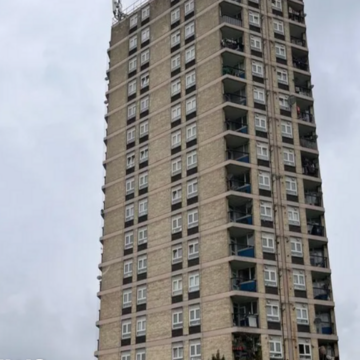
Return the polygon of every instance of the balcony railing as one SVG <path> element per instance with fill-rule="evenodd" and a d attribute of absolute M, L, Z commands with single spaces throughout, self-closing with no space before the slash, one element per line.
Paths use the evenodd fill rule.
<path fill-rule="evenodd" d="M 232 286 L 232 290 L 238 290 L 243 291 L 256 292 L 257 290 L 257 281 L 254 279 L 236 278 L 232 278 L 231 280 Z"/>
<path fill-rule="evenodd" d="M 319 334 L 329 335 L 333 334 L 332 325 L 330 321 L 327 321 L 321 320 L 321 322 L 316 323 L 316 332 Z M 318 315 L 314 316 L 317 317 L 317 316 Z"/>
<path fill-rule="evenodd" d="M 221 16 L 221 22 L 224 23 L 224 22 L 233 25 L 237 26 L 242 27 L 242 23 L 241 19 L 238 18 L 225 15 L 223 16 Z"/>
<path fill-rule="evenodd" d="M 301 46 L 306 47 L 306 41 L 303 39 L 292 36 L 291 37 L 291 43 Z"/>
<path fill-rule="evenodd" d="M 304 137 L 300 138 L 300 145 L 307 148 L 316 150 L 317 149 L 317 145 L 316 140 L 315 140 L 310 137 Z"/>
<path fill-rule="evenodd" d="M 326 288 L 327 287 L 313 286 L 313 291 L 314 299 L 321 300 L 330 300 L 330 289 Z"/>
<path fill-rule="evenodd" d="M 314 123 L 314 119 L 313 115 L 307 112 L 300 112 L 302 111 L 298 112 L 298 119 L 306 122 L 313 123 Z"/>
<path fill-rule="evenodd" d="M 327 268 L 328 266 L 328 262 L 326 257 L 322 255 L 316 254 L 311 254 L 310 252 L 310 262 L 311 266 L 318 267 Z"/>
<path fill-rule="evenodd" d="M 319 173 L 318 171 L 318 167 L 317 163 L 313 160 L 311 160 L 306 158 L 302 161 L 303 173 L 305 175 L 314 177 L 318 177 Z"/>
<path fill-rule="evenodd" d="M 221 47 L 223 48 L 227 48 L 242 52 L 244 52 L 244 46 L 242 43 L 242 39 L 233 39 L 223 38 L 221 41 Z"/>
<path fill-rule="evenodd" d="M 295 21 L 299 23 L 305 23 L 305 18 L 303 14 L 299 12 L 295 11 L 290 7 L 289 8 L 289 19 Z"/>
<path fill-rule="evenodd" d="M 258 315 L 256 314 L 240 314 L 238 315 L 234 315 L 233 320 L 233 325 L 239 327 L 249 327 L 258 328 Z"/>
<path fill-rule="evenodd" d="M 228 212 L 229 220 L 230 222 L 246 224 L 251 225 L 253 224 L 253 217 L 251 211 L 245 211 L 231 210 Z"/>
<path fill-rule="evenodd" d="M 222 71 L 223 75 L 230 75 L 245 79 L 245 70 L 238 67 L 233 67 L 225 65 L 223 65 Z"/>
<path fill-rule="evenodd" d="M 235 242 L 230 244 L 230 254 L 232 255 L 246 257 L 254 258 L 255 257 L 254 246 L 249 245 L 245 244 L 243 244 L 235 243 Z"/>
<path fill-rule="evenodd" d="M 298 59 L 293 59 L 293 67 L 295 67 L 296 68 L 304 71 L 308 71 L 309 70 L 309 66 L 308 63 Z"/>
<path fill-rule="evenodd" d="M 226 152 L 227 156 L 227 160 L 235 160 L 241 162 L 249 163 L 250 161 L 250 156 L 248 152 L 238 150 L 234 150 L 228 149 Z"/>
<path fill-rule="evenodd" d="M 320 194 L 317 192 L 305 192 L 305 203 L 308 205 L 321 206 L 321 198 L 322 200 L 321 194 Z"/>
<path fill-rule="evenodd" d="M 232 180 L 228 180 L 227 183 L 228 190 L 231 190 L 240 192 L 251 193 L 251 184 L 241 180 L 237 179 L 230 179 Z"/>
<path fill-rule="evenodd" d="M 311 89 L 301 87 L 297 86 L 295 86 L 295 93 L 301 95 L 309 97 L 312 97 L 312 94 Z"/>
<path fill-rule="evenodd" d="M 248 133 L 248 126 L 246 122 L 246 117 L 242 118 L 241 118 L 234 120 L 226 120 L 225 122 L 227 131 L 228 130 L 229 130 L 242 133 Z"/>
<path fill-rule="evenodd" d="M 225 93 L 224 96 L 224 101 L 228 101 L 241 105 L 246 106 L 246 96 L 233 93 Z"/>
<path fill-rule="evenodd" d="M 309 223 L 307 223 L 308 234 L 316 236 L 324 236 L 324 227 L 321 225 Z"/>

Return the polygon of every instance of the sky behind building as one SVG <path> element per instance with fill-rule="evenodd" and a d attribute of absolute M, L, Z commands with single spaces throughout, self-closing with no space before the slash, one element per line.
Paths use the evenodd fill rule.
<path fill-rule="evenodd" d="M 0 192 L 1 196 L 0 217 L 0 358 L 59 360 L 65 358 L 83 360 L 91 359 L 96 348 L 98 308 L 96 293 L 99 287 L 96 278 L 101 254 L 99 239 L 102 223 L 101 219 L 103 172 L 104 103 L 106 87 L 104 79 L 108 60 L 106 51 L 110 37 L 111 15 L 111 0 L 78 1 L 13 0 L 0 2 L 0 154 L 1 169 Z M 357 188 L 360 171 L 358 156 L 360 152 L 360 118 L 359 87 L 360 49 L 358 45 L 360 2 L 355 0 L 335 1 L 305 0 L 312 80 L 314 85 L 315 110 L 322 176 L 331 266 L 335 298 L 341 360 L 350 360 L 360 355 L 360 350 L 355 340 L 360 337 L 360 289 L 357 278 L 360 273 L 357 206 L 360 200 Z"/>

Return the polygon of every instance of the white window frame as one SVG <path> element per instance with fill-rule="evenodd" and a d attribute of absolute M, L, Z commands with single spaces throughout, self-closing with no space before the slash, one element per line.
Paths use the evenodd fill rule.
<path fill-rule="evenodd" d="M 139 175 L 139 189 L 142 189 L 148 187 L 148 172 L 144 172 Z"/>
<path fill-rule="evenodd" d="M 273 24 L 274 32 L 284 35 L 284 22 L 276 19 L 273 19 Z"/>
<path fill-rule="evenodd" d="M 171 58 L 171 71 L 175 70 L 181 67 L 181 58 L 180 54 L 176 55 Z"/>
<path fill-rule="evenodd" d="M 125 206 L 125 221 L 129 221 L 134 219 L 134 213 L 135 209 L 134 204 L 129 204 Z"/>
<path fill-rule="evenodd" d="M 182 276 L 180 276 L 172 278 L 172 296 L 174 296 L 179 295 L 183 293 L 183 281 Z"/>
<path fill-rule="evenodd" d="M 141 65 L 145 64 L 145 63 L 149 62 L 150 58 L 150 50 L 148 49 L 146 50 L 142 52 L 141 51 L 140 60 Z"/>
<path fill-rule="evenodd" d="M 148 214 L 148 199 L 146 198 L 147 199 L 143 199 L 138 202 L 138 217 L 143 216 Z"/>
<path fill-rule="evenodd" d="M 182 244 L 178 244 L 178 245 L 173 246 L 171 250 L 172 254 L 172 264 L 178 263 L 183 261 L 183 251 Z"/>
<path fill-rule="evenodd" d="M 126 194 L 130 194 L 134 192 L 135 190 L 135 179 L 133 176 L 132 178 L 126 179 Z"/>
<path fill-rule="evenodd" d="M 311 360 L 312 358 L 311 341 L 308 339 L 298 339 L 299 358 L 299 360 Z M 302 345 L 303 346 L 305 351 L 304 354 L 300 354 L 300 345 Z"/>
<path fill-rule="evenodd" d="M 143 227 L 138 228 L 138 234 L 137 232 L 138 238 L 138 245 L 140 245 L 146 243 L 147 243 L 148 239 L 148 231 L 147 226 L 143 226 Z"/>
<path fill-rule="evenodd" d="M 122 339 L 126 339 L 131 338 L 131 326 L 132 328 L 131 320 L 124 320 L 122 323 L 122 332 L 121 337 Z"/>
<path fill-rule="evenodd" d="M 171 133 L 171 147 L 172 149 L 176 147 L 181 146 L 181 130 L 174 131 L 176 132 Z"/>
<path fill-rule="evenodd" d="M 274 358 L 281 359 L 283 358 L 283 353 L 282 349 L 283 349 L 282 343 L 282 339 L 279 337 L 275 337 L 271 336 L 270 338 L 269 336 L 269 350 L 270 358 Z"/>
<path fill-rule="evenodd" d="M 183 309 L 181 308 L 177 308 L 172 311 L 172 329 L 182 329 L 183 327 Z"/>
<path fill-rule="evenodd" d="M 138 136 L 142 137 L 148 134 L 149 130 L 149 123 L 148 121 L 144 121 L 140 123 L 139 128 L 140 135 Z"/>
<path fill-rule="evenodd" d="M 127 112 L 128 116 L 127 114 L 128 119 L 129 119 L 136 116 L 136 103 L 134 103 L 129 105 L 128 104 Z"/>
<path fill-rule="evenodd" d="M 137 57 L 132 57 L 134 58 L 129 59 L 129 63 L 128 70 L 129 73 L 137 69 Z"/>
<path fill-rule="evenodd" d="M 288 85 L 288 71 L 285 69 L 279 68 L 278 67 L 276 71 L 277 73 L 277 78 L 278 82 L 284 84 Z"/>
<path fill-rule="evenodd" d="M 134 241 L 134 235 L 133 231 L 129 231 L 124 234 L 124 249 L 129 249 L 133 247 Z"/>
<path fill-rule="evenodd" d="M 194 210 L 189 210 L 187 214 L 187 225 L 188 229 L 198 226 L 199 222 L 199 214 L 198 209 L 192 209 Z"/>
<path fill-rule="evenodd" d="M 263 63 L 256 61 L 252 61 L 252 74 L 259 77 L 264 77 L 264 67 Z"/>
<path fill-rule="evenodd" d="M 131 360 L 131 353 L 129 352 L 122 352 L 121 355 L 121 360 Z"/>
<path fill-rule="evenodd" d="M 195 33 L 195 22 L 192 22 L 185 25 L 185 39 L 186 39 L 194 35 Z"/>
<path fill-rule="evenodd" d="M 142 9 L 141 15 L 141 19 L 143 20 L 147 19 L 150 15 L 150 6 L 146 6 L 146 7 Z"/>
<path fill-rule="evenodd" d="M 283 137 L 292 138 L 293 138 L 293 134 L 292 123 L 288 121 L 283 121 L 282 119 L 281 124 L 281 132 Z"/>
<path fill-rule="evenodd" d="M 289 96 L 288 96 L 284 94 L 279 94 L 279 106 L 281 109 L 290 110 L 289 100 Z"/>
<path fill-rule="evenodd" d="M 297 324 L 309 325 L 309 315 L 308 306 L 305 304 L 301 304 L 297 303 L 296 305 L 295 303 L 295 308 Z"/>
<path fill-rule="evenodd" d="M 264 282 L 265 286 L 273 287 L 277 287 L 277 272 L 275 267 L 265 266 L 264 269 Z"/>
<path fill-rule="evenodd" d="M 182 164 L 181 157 L 175 158 L 177 159 L 172 160 L 171 166 L 171 170 L 172 176 L 177 175 L 175 174 L 181 173 L 182 169 Z"/>
<path fill-rule="evenodd" d="M 269 221 L 273 221 L 273 208 L 272 203 L 264 202 L 260 202 L 260 214 L 261 220 Z"/>
<path fill-rule="evenodd" d="M 193 168 L 197 166 L 197 152 L 196 150 L 191 152 L 186 155 L 187 161 L 187 169 L 189 169 Z"/>
<path fill-rule="evenodd" d="M 177 94 L 181 93 L 181 79 L 179 78 L 171 82 L 171 96 L 177 95 Z"/>
<path fill-rule="evenodd" d="M 287 59 L 286 52 L 286 46 L 282 44 L 276 43 L 275 44 L 275 54 L 277 58 Z"/>
<path fill-rule="evenodd" d="M 129 39 L 129 51 L 136 48 L 137 46 L 137 35 L 134 36 Z"/>
<path fill-rule="evenodd" d="M 196 123 L 192 123 L 186 127 L 186 142 L 188 142 L 194 139 L 196 139 L 197 135 L 197 127 Z"/>
<path fill-rule="evenodd" d="M 192 97 L 192 98 L 186 100 L 186 115 L 187 115 L 195 111 L 196 111 L 197 105 L 196 97 Z"/>
<path fill-rule="evenodd" d="M 250 45 L 251 49 L 262 52 L 262 42 L 261 38 L 256 36 L 250 35 Z"/>
<path fill-rule="evenodd" d="M 199 290 L 200 288 L 200 276 L 198 272 L 194 273 L 189 273 L 188 278 L 188 292 L 194 292 Z"/>
<path fill-rule="evenodd" d="M 295 154 L 294 150 L 285 148 L 283 150 L 283 161 L 285 165 L 295 166 Z"/>
<path fill-rule="evenodd" d="M 181 185 L 179 186 L 177 186 L 171 189 L 171 203 L 174 204 L 178 203 L 182 201 L 182 189 Z"/>
<path fill-rule="evenodd" d="M 193 71 L 187 74 L 186 73 L 185 79 L 186 89 L 187 89 L 195 85 L 196 83 L 196 73 L 197 72 Z"/>
<path fill-rule="evenodd" d="M 141 89 L 142 89 L 148 86 L 149 84 L 149 73 L 144 73 L 146 74 L 141 75 L 140 81 L 140 85 Z"/>
<path fill-rule="evenodd" d="M 276 9 L 281 11 L 282 9 L 282 1 L 280 0 L 272 0 L 272 7 Z"/>
<path fill-rule="evenodd" d="M 191 341 L 189 345 L 189 360 L 201 360 L 201 344 L 200 340 L 193 340 L 195 341 Z"/>
<path fill-rule="evenodd" d="M 266 99 L 265 90 L 266 89 L 260 88 L 255 87 L 253 88 L 254 102 L 264 104 L 266 103 Z"/>
<path fill-rule="evenodd" d="M 257 142 L 257 158 L 260 159 L 265 160 L 269 160 L 269 147 L 267 143 Z"/>
<path fill-rule="evenodd" d="M 135 152 L 134 152 L 127 154 L 126 164 L 126 168 L 128 169 L 131 168 L 135 166 Z"/>
<path fill-rule="evenodd" d="M 177 31 L 172 34 L 171 35 L 171 47 L 173 47 L 179 44 L 180 44 L 181 40 L 181 34 L 179 30 Z"/>
<path fill-rule="evenodd" d="M 198 305 L 193 305 L 189 307 L 189 326 L 196 326 L 201 324 L 201 317 L 200 304 L 196 304 Z"/>
<path fill-rule="evenodd" d="M 132 277 L 133 271 L 133 260 L 131 259 L 129 260 L 124 261 L 124 278 L 131 277 Z"/>
<path fill-rule="evenodd" d="M 193 11 L 194 11 L 194 0 L 190 0 L 186 2 L 184 6 L 185 10 L 185 15 L 189 14 L 190 13 Z"/>
<path fill-rule="evenodd" d="M 135 141 L 135 137 L 136 129 L 137 128 L 133 127 L 129 129 L 128 129 L 126 133 L 127 137 L 127 144 L 131 143 L 131 142 Z"/>
<path fill-rule="evenodd" d="M 186 49 L 185 50 L 185 63 L 187 63 L 195 59 L 196 52 L 195 50 L 195 46 L 192 46 Z"/>
<path fill-rule="evenodd" d="M 137 90 L 137 83 L 136 79 L 128 83 L 128 96 L 135 94 Z"/>
<path fill-rule="evenodd" d="M 173 343 L 172 348 L 172 360 L 183 360 L 184 356 L 184 352 L 183 343 Z M 131 359 L 127 359 L 125 360 L 129 360 Z"/>
<path fill-rule="evenodd" d="M 147 286 L 141 286 L 137 288 L 137 305 L 143 304 L 146 303 L 147 299 Z"/>
<path fill-rule="evenodd" d="M 147 96 L 141 99 L 140 100 L 140 112 L 143 112 L 149 109 L 149 102 L 150 104 L 149 96 Z"/>
<path fill-rule="evenodd" d="M 299 238 L 290 237 L 290 241 L 291 255 L 295 257 L 303 257 L 303 251 L 302 240 Z"/>
<path fill-rule="evenodd" d="M 136 318 L 136 336 L 142 336 L 146 335 L 146 317 Z"/>
<path fill-rule="evenodd" d="M 260 17 L 260 13 L 255 12 L 253 11 L 249 11 L 249 24 L 252 25 L 260 27 L 261 26 Z"/>
<path fill-rule="evenodd" d="M 188 246 L 188 257 L 189 261 L 191 259 L 199 258 L 199 242 L 196 238 L 196 240 L 189 241 Z"/>
<path fill-rule="evenodd" d="M 268 300 L 266 302 L 266 309 L 267 321 L 274 322 L 280 322 L 280 305 L 278 301 L 274 301 Z"/>
<path fill-rule="evenodd" d="M 271 190 L 271 174 L 267 172 L 259 171 L 258 174 L 258 179 L 259 189 L 267 190 Z"/>
<path fill-rule="evenodd" d="M 171 24 L 172 24 L 178 21 L 179 19 L 180 21 L 180 9 L 179 7 L 177 8 L 172 11 L 171 12 L 171 16 L 170 14 L 171 20 Z"/>
<path fill-rule="evenodd" d="M 129 25 L 130 29 L 136 26 L 137 26 L 138 20 L 138 15 L 136 14 L 131 17 L 130 18 Z"/>
<path fill-rule="evenodd" d="M 177 216 L 173 216 L 171 220 L 172 228 L 172 234 L 177 233 L 182 231 L 182 215 L 175 215 Z"/>
<path fill-rule="evenodd" d="M 144 349 L 138 349 L 140 350 L 136 350 L 136 353 L 135 360 L 146 360 L 146 350 Z"/>
<path fill-rule="evenodd" d="M 287 208 L 288 220 L 289 225 L 301 226 L 300 225 L 300 212 L 299 208 L 292 207 L 288 206 Z"/>
<path fill-rule="evenodd" d="M 122 308 L 127 308 L 132 306 L 132 289 L 125 289 L 127 290 L 123 290 L 123 299 Z"/>
<path fill-rule="evenodd" d="M 198 195 L 198 179 L 194 179 L 187 182 L 187 199 L 194 197 Z"/>
<path fill-rule="evenodd" d="M 149 156 L 149 151 L 147 145 L 146 147 L 140 148 L 140 160 L 139 158 L 140 163 L 141 163 L 148 160 Z"/>
<path fill-rule="evenodd" d="M 271 233 L 263 233 L 261 234 L 262 246 L 263 252 L 271 253 L 275 253 L 275 235 Z"/>
<path fill-rule="evenodd" d="M 171 110 L 171 121 L 173 122 L 179 119 L 181 119 L 181 104 L 179 104 L 177 105 L 172 107 Z"/>
<path fill-rule="evenodd" d="M 285 179 L 286 187 L 286 193 L 290 195 L 298 195 L 297 186 L 297 180 L 296 178 L 288 177 L 286 175 Z"/>
<path fill-rule="evenodd" d="M 299 290 L 306 290 L 306 279 L 304 271 L 298 270 L 293 269 L 293 279 L 294 289 Z"/>
<path fill-rule="evenodd" d="M 147 271 L 147 256 L 146 255 L 138 257 L 137 262 L 137 273 L 139 274 L 148 272 Z"/>
<path fill-rule="evenodd" d="M 267 132 L 267 120 L 266 115 L 256 113 L 254 116 L 255 120 L 255 129 L 261 131 Z"/>

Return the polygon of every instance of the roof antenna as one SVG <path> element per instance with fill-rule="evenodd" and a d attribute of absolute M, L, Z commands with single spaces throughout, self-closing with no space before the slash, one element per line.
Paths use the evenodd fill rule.
<path fill-rule="evenodd" d="M 112 4 L 113 14 L 115 20 L 118 21 L 123 20 L 121 19 L 125 18 L 125 14 L 122 10 L 122 5 L 121 0 L 112 0 Z"/>

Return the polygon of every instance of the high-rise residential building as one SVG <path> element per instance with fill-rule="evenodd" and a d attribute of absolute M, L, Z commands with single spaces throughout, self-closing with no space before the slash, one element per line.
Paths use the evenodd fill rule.
<path fill-rule="evenodd" d="M 324 213 L 311 76 L 309 66 L 304 4 L 301 0 L 154 0 L 136 4 L 129 10 L 119 11 L 112 27 L 109 54 L 107 113 L 104 201 L 100 292 L 99 339 L 96 355 L 100 360 L 210 360 L 217 352 L 227 360 L 310 360 L 339 359 L 338 343 Z"/>

